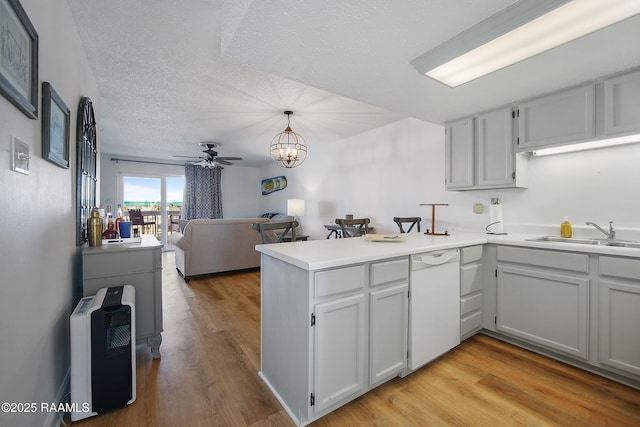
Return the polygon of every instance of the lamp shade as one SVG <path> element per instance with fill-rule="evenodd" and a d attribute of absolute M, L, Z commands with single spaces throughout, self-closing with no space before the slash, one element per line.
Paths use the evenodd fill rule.
<path fill-rule="evenodd" d="M 292 216 L 303 216 L 305 208 L 304 199 L 287 199 L 287 215 Z"/>

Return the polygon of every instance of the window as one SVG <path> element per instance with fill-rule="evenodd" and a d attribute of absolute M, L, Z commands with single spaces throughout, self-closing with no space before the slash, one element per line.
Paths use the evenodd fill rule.
<path fill-rule="evenodd" d="M 167 235 L 179 230 L 178 221 L 181 215 L 184 186 L 185 181 L 184 176 L 133 176 L 129 174 L 122 176 L 123 209 L 126 213 L 130 209 L 140 209 L 148 222 L 155 222 L 155 225 L 146 226 L 143 232 L 147 234 L 152 233 L 166 246 Z"/>

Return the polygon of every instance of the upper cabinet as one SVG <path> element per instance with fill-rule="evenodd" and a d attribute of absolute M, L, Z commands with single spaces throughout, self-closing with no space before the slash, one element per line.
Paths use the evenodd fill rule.
<path fill-rule="evenodd" d="M 595 85 L 591 84 L 520 103 L 517 109 L 517 114 L 519 123 L 518 144 L 518 151 L 530 151 L 530 149 L 593 138 L 595 134 Z"/>
<path fill-rule="evenodd" d="M 526 187 L 526 159 L 521 155 L 516 154 L 514 140 L 514 126 L 515 118 L 511 107 L 507 107 L 446 124 L 445 155 L 446 190 L 467 190 L 493 188 Z"/>
<path fill-rule="evenodd" d="M 446 124 L 446 130 L 445 145 L 446 155 L 445 172 L 446 176 L 445 181 L 447 189 L 462 189 L 474 186 L 474 177 L 475 173 L 474 160 L 474 121 L 473 117 Z"/>
<path fill-rule="evenodd" d="M 446 123 L 445 156 L 446 190 L 466 190 L 516 187 L 527 188 L 527 165 L 528 155 L 537 149 L 598 140 L 614 137 L 640 134 L 640 68 L 630 72 L 609 77 L 533 99 L 513 103 L 507 106 L 459 120 Z"/>
<path fill-rule="evenodd" d="M 601 79 L 582 86 L 558 92 L 531 100 L 517 103 L 518 129 L 517 152 L 531 152 L 537 149 L 605 139 L 615 137 L 640 134 L 640 70 L 634 71 Z"/>
<path fill-rule="evenodd" d="M 611 78 L 604 81 L 604 103 L 605 109 L 604 134 L 608 136 L 616 136 L 623 134 L 638 132 L 640 129 L 640 71 L 636 71 L 631 73 Z"/>

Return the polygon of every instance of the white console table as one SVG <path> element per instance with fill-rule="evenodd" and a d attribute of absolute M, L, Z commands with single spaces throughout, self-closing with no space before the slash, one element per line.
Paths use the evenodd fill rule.
<path fill-rule="evenodd" d="M 161 333 L 163 329 L 162 314 L 162 259 L 161 254 L 162 246 L 153 235 L 142 235 L 140 243 L 112 244 L 93 247 L 84 247 L 82 251 L 83 277 L 83 296 L 93 296 L 100 288 L 129 284 L 135 287 L 136 335 L 137 344 L 148 344 L 155 359 L 160 358 L 160 345 L 162 341 Z"/>

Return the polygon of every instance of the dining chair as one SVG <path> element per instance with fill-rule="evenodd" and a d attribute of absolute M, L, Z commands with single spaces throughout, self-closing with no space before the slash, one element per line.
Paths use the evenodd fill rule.
<path fill-rule="evenodd" d="M 127 212 L 129 212 L 129 216 L 132 226 L 141 226 L 141 234 L 145 234 L 144 233 L 145 226 L 153 226 L 154 230 L 154 236 L 156 233 L 156 220 L 150 221 L 145 220 L 144 216 L 140 209 L 131 209 Z"/>
<path fill-rule="evenodd" d="M 358 236 L 365 235 L 369 232 L 369 228 L 370 218 L 360 218 L 358 219 L 336 219 L 335 223 L 339 225 L 341 229 L 343 238 L 349 238 Z"/>
<path fill-rule="evenodd" d="M 264 244 L 277 243 L 281 243 L 289 240 L 289 235 L 291 242 L 296 241 L 296 227 L 298 227 L 298 221 L 280 221 L 278 222 L 264 222 L 252 224 L 252 228 L 260 233 Z"/>
<path fill-rule="evenodd" d="M 411 232 L 414 226 L 417 226 L 417 231 L 420 232 L 420 223 L 422 219 L 421 217 L 394 217 L 393 220 L 398 226 L 400 230 L 400 233 L 406 233 Z M 406 232 L 403 227 L 403 223 L 407 224 L 411 224 Z"/>

